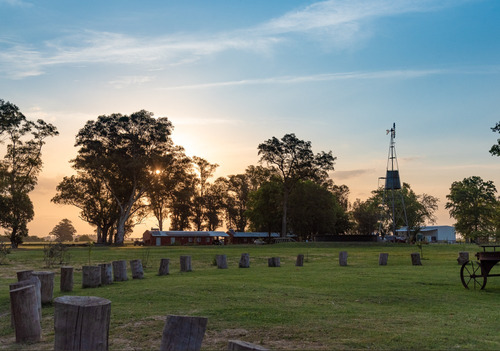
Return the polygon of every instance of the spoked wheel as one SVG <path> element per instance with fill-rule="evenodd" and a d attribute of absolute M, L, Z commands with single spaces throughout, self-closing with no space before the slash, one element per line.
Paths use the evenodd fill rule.
<path fill-rule="evenodd" d="M 470 288 L 477 289 L 483 289 L 485 286 L 487 281 L 487 277 L 482 275 L 481 264 L 477 261 L 468 261 L 461 266 L 460 275 L 463 286 L 468 289 Z"/>

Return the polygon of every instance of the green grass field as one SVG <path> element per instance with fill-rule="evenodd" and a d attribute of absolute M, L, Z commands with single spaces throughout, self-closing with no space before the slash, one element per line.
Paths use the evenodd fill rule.
<path fill-rule="evenodd" d="M 225 350 L 229 339 L 244 340 L 277 350 L 341 350 L 364 349 L 395 350 L 500 350 L 500 277 L 492 277 L 483 291 L 467 290 L 461 285 L 457 260 L 459 251 L 469 251 L 472 257 L 479 248 L 474 245 L 424 245 L 422 266 L 411 266 L 410 252 L 418 251 L 418 247 L 401 244 L 294 243 L 260 246 L 189 247 L 121 247 L 93 248 L 91 254 L 92 265 L 122 259 L 142 259 L 146 266 L 144 280 L 132 280 L 129 266 L 129 281 L 93 289 L 81 289 L 81 265 L 88 265 L 88 248 L 72 248 L 70 265 L 75 266 L 75 287 L 70 295 L 103 297 L 112 301 L 110 336 L 110 350 L 141 350 L 159 349 L 166 314 L 188 315 L 208 317 L 208 325 L 203 344 L 203 350 Z M 18 249 L 8 256 L 9 263 L 0 267 L 0 349 L 25 350 L 53 349 L 53 307 L 43 307 L 43 342 L 32 345 L 17 345 L 10 324 L 8 284 L 16 281 L 16 271 L 26 269 L 56 271 L 54 298 L 62 295 L 59 291 L 59 267 L 44 268 L 42 249 L 32 246 L 25 249 Z M 193 272 L 180 273 L 179 255 L 192 255 Z M 157 276 L 160 258 L 170 258 L 170 276 Z M 229 269 L 222 270 L 213 265 L 215 254 L 227 254 Z M 249 253 L 251 261 L 249 269 L 237 268 L 241 253 Z M 267 268 L 267 257 L 280 256 L 281 268 Z M 338 266 L 339 251 L 348 251 L 348 267 Z M 388 266 L 378 266 L 379 252 L 389 252 Z M 297 254 L 304 254 L 306 259 L 303 267 L 294 267 Z M 497 273 L 500 269 L 496 266 L 491 273 Z"/>

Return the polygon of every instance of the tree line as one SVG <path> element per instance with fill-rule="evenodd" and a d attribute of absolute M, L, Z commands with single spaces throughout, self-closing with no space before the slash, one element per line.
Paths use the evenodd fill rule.
<path fill-rule="evenodd" d="M 171 138 L 174 125 L 165 117 L 154 117 L 151 112 L 142 110 L 129 115 L 115 114 L 99 116 L 96 120 L 88 121 L 76 136 L 77 156 L 70 161 L 76 173 L 61 180 L 52 199 L 53 203 L 76 206 L 80 211 L 80 218 L 96 228 L 97 242 L 121 244 L 136 224 L 151 216 L 155 217 L 160 231 L 168 222 L 170 230 L 215 230 L 223 226 L 239 231 L 279 232 L 283 236 L 292 233 L 302 240 L 321 234 L 337 234 L 389 232 L 389 223 L 383 213 L 389 211 L 383 200 L 383 189 L 375 189 L 369 199 L 349 204 L 349 187 L 334 184 L 328 173 L 334 170 L 335 158 L 330 151 L 313 154 L 311 142 L 301 140 L 292 133 L 284 135 L 281 139 L 273 137 L 258 145 L 259 165 L 248 165 L 243 173 L 213 179 L 218 165 L 196 156 L 188 157 L 181 146 L 174 145 Z M 42 168 L 41 150 L 46 138 L 58 135 L 55 127 L 40 120 L 32 123 L 11 103 L 0 100 L 0 136 L 8 143 L 0 169 L 0 223 L 15 248 L 28 234 L 27 225 L 34 217 L 33 206 L 29 196 L 37 182 L 37 178 Z M 437 208 L 437 199 L 431 195 L 414 193 L 409 184 L 404 184 L 401 191 L 406 207 L 412 235 L 416 234 L 420 227 L 435 220 L 434 213 Z M 457 219 L 457 230 L 471 237 L 497 230 L 499 225 L 490 219 L 490 225 L 469 231 L 462 229 L 459 218 L 465 213 L 454 208 L 462 198 L 453 198 L 453 184 L 447 205 L 453 217 Z M 496 190 L 491 182 L 488 192 L 493 193 L 493 201 L 488 204 L 494 209 L 481 218 L 498 214 L 498 200 L 495 196 Z"/>

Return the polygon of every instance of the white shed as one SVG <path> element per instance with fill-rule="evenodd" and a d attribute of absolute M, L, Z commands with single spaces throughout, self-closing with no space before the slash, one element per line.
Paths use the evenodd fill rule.
<path fill-rule="evenodd" d="M 443 225 L 445 226 L 428 226 L 420 228 L 420 234 L 422 234 L 427 242 L 432 243 L 440 242 L 451 243 L 456 243 L 456 234 L 454 226 L 449 226 Z M 407 231 L 406 226 L 397 230 L 397 232 L 406 233 Z"/>

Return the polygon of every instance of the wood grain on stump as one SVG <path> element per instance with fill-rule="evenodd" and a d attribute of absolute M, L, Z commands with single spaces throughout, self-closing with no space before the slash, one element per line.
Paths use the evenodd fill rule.
<path fill-rule="evenodd" d="M 239 263 L 239 268 L 249 268 L 250 266 L 250 257 L 248 253 L 243 253 L 241 256 Z"/>
<path fill-rule="evenodd" d="M 347 266 L 347 261 L 348 255 L 347 251 L 341 251 L 339 254 L 339 265 L 342 266 Z"/>
<path fill-rule="evenodd" d="M 42 334 L 39 309 L 39 303 L 37 300 L 37 296 L 36 287 L 33 285 L 27 285 L 10 291 L 11 309 L 13 317 L 16 341 L 17 343 L 32 342 L 40 342 Z"/>
<path fill-rule="evenodd" d="M 304 262 L 304 256 L 303 254 L 299 254 L 297 257 L 295 266 L 302 267 Z"/>
<path fill-rule="evenodd" d="M 70 292 L 73 290 L 74 278 L 74 271 L 73 267 L 69 266 L 62 266 L 61 268 L 60 289 L 61 292 Z"/>
<path fill-rule="evenodd" d="M 118 261 L 113 261 L 112 263 L 113 269 L 113 273 L 114 281 L 126 281 L 128 280 L 127 273 L 127 264 L 125 260 L 120 260 Z"/>
<path fill-rule="evenodd" d="M 216 261 L 218 270 L 219 269 L 226 269 L 228 268 L 227 261 L 227 255 L 223 254 L 225 255 L 216 255 Z"/>
<path fill-rule="evenodd" d="M 100 286 L 101 282 L 101 268 L 98 266 L 83 266 L 82 269 L 82 288 L 95 288 Z"/>
<path fill-rule="evenodd" d="M 135 279 L 142 279 L 144 278 L 144 274 L 142 262 L 140 259 L 135 259 L 137 260 L 131 260 L 130 263 L 132 274 L 132 278 Z"/>
<path fill-rule="evenodd" d="M 390 254 L 386 253 L 380 253 L 379 256 L 379 265 L 385 266 L 386 264 L 387 266 L 388 260 L 388 255 Z"/>
<path fill-rule="evenodd" d="M 41 304 L 48 304 L 52 303 L 53 298 L 54 282 L 55 273 L 50 271 L 36 271 L 31 274 L 39 278 L 41 285 Z"/>
<path fill-rule="evenodd" d="M 420 253 L 411 253 L 411 257 L 412 265 L 422 265 L 420 255 Z"/>
<path fill-rule="evenodd" d="M 273 257 L 268 259 L 268 267 L 280 267 L 280 257 Z"/>
<path fill-rule="evenodd" d="M 42 315 L 41 292 L 41 284 L 39 278 L 35 276 L 30 276 L 28 279 L 20 281 L 16 283 L 13 283 L 9 285 L 9 290 L 14 290 L 23 287 L 33 285 L 35 288 L 36 299 L 37 303 L 37 307 L 40 321 L 41 321 Z M 11 327 L 15 328 L 14 315 L 14 314 L 12 310 L 12 305 L 11 308 Z"/>
<path fill-rule="evenodd" d="M 112 264 L 110 263 L 101 263 L 103 264 L 99 264 L 99 265 L 101 272 L 101 285 L 108 285 L 113 283 L 113 273 Z"/>
<path fill-rule="evenodd" d="M 162 258 L 160 262 L 160 265 L 158 275 L 162 276 L 163 275 L 169 275 L 169 267 L 170 259 L 166 258 Z"/>
<path fill-rule="evenodd" d="M 268 351 L 268 349 L 258 345 L 243 341 L 237 340 L 229 340 L 227 350 L 230 351 Z"/>
<path fill-rule="evenodd" d="M 180 271 L 183 272 L 188 272 L 192 271 L 191 260 L 191 256 L 180 256 Z"/>
<path fill-rule="evenodd" d="M 20 281 L 29 279 L 32 275 L 33 270 L 24 270 L 16 272 L 18 281 Z"/>
<path fill-rule="evenodd" d="M 196 351 L 200 350 L 207 324 L 208 319 L 203 317 L 193 317 L 168 315 L 163 329 L 162 338 L 160 349 L 162 351 L 179 351 L 183 350 Z"/>

